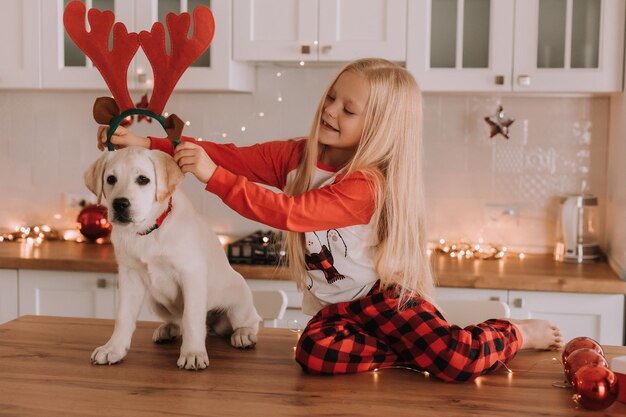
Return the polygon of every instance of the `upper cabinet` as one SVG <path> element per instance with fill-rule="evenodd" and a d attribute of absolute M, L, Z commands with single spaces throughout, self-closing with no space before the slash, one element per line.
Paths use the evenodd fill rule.
<path fill-rule="evenodd" d="M 622 90 L 625 2 L 619 0 L 409 0 L 408 16 L 407 67 L 416 77 L 424 91 L 515 91 L 538 92 L 613 92 Z"/>
<path fill-rule="evenodd" d="M 624 0 L 525 0 L 516 2 L 516 12 L 513 85 L 514 91 L 607 92 L 621 91 L 624 43 L 625 5 Z"/>
<path fill-rule="evenodd" d="M 349 61 L 364 57 L 380 57 L 395 61 L 406 61 L 406 19 L 407 5 L 406 0 L 234 0 L 234 47 L 233 52 L 235 60 L 266 61 Z"/>
<path fill-rule="evenodd" d="M 222 0 L 85 0 L 86 7 L 114 11 L 116 22 L 123 22 L 128 30 L 138 32 L 151 29 L 153 23 L 159 21 L 164 23 L 167 13 L 192 12 L 195 7 L 205 5 L 211 7 L 216 23 L 216 31 L 210 47 L 184 74 L 176 86 L 176 90 L 217 90 L 252 91 L 254 83 L 254 71 L 253 66 L 231 60 L 232 38 L 232 5 L 230 1 Z M 43 88 L 73 88 L 77 89 L 92 88 L 106 88 L 104 81 L 92 64 L 71 40 L 63 28 L 63 13 L 65 6 L 71 0 L 45 0 L 42 4 L 43 17 L 42 22 L 42 39 L 43 53 L 42 58 Z M 151 90 L 153 83 L 152 70 L 144 53 L 140 48 L 129 68 L 128 84 L 130 89 Z M 167 48 L 169 48 L 169 37 L 166 33 Z"/>
<path fill-rule="evenodd" d="M 39 0 L 4 0 L 2 4 L 3 11 L 0 15 L 0 38 L 4 41 L 0 50 L 0 88 L 36 88 L 41 87 L 40 68 L 40 26 L 41 20 Z"/>

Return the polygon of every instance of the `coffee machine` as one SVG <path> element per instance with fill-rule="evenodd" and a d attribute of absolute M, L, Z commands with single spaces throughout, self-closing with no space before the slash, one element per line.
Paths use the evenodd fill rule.
<path fill-rule="evenodd" d="M 595 262 L 603 260 L 603 255 L 598 242 L 598 198 L 588 194 L 562 196 L 560 203 L 557 222 L 556 241 L 554 256 L 557 261 L 574 262 L 580 263 Z"/>

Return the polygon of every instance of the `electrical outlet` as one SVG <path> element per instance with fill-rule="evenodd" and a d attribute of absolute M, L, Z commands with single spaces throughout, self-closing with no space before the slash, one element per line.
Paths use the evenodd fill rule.
<path fill-rule="evenodd" d="M 485 219 L 487 223 L 496 223 L 506 218 L 511 219 L 517 220 L 519 215 L 519 207 L 514 204 L 504 204 L 486 203 L 484 206 L 484 213 Z"/>
<path fill-rule="evenodd" d="M 64 193 L 63 195 L 64 207 L 71 209 L 81 208 L 84 202 L 85 205 L 90 204 L 96 204 L 96 199 L 94 194 L 90 192 L 74 192 L 72 193 Z"/>

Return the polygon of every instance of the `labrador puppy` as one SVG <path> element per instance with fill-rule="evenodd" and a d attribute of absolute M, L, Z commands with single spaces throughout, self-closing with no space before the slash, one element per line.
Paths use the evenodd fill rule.
<path fill-rule="evenodd" d="M 108 209 L 108 220 L 113 225 L 111 237 L 119 267 L 119 297 L 113 334 L 106 344 L 95 349 L 91 357 L 93 364 L 113 364 L 122 360 L 129 350 L 138 315 L 145 297 L 153 310 L 164 322 L 153 333 L 153 342 L 160 343 L 171 341 L 181 335 L 183 340 L 177 365 L 185 369 L 205 369 L 209 363 L 205 342 L 208 318 L 213 326 L 212 330 L 221 335 L 231 335 L 231 344 L 237 348 L 246 348 L 255 345 L 260 319 L 253 304 L 251 292 L 241 275 L 232 269 L 217 237 L 208 224 L 193 208 L 189 200 L 177 187 L 185 176 L 171 157 L 163 152 L 134 147 L 129 147 L 113 152 L 106 152 L 85 172 L 85 184 L 98 198 L 105 197 Z"/>

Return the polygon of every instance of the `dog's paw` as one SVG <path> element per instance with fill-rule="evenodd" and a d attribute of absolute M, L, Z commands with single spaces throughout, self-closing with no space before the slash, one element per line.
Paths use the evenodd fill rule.
<path fill-rule="evenodd" d="M 241 327 L 234 331 L 231 337 L 231 345 L 236 348 L 242 348 L 242 349 L 254 347 L 257 341 L 256 329 L 249 327 Z"/>
<path fill-rule="evenodd" d="M 120 362 L 126 355 L 128 349 L 114 347 L 107 344 L 95 349 L 91 356 L 91 360 L 92 364 L 102 365 L 107 364 L 111 365 Z"/>
<path fill-rule="evenodd" d="M 180 356 L 177 362 L 178 367 L 182 369 L 193 370 L 201 370 L 207 368 L 209 364 L 209 360 L 208 355 L 206 351 L 202 352 L 189 352 L 185 353 L 181 352 Z"/>
<path fill-rule="evenodd" d="M 172 342 L 181 335 L 180 327 L 173 323 L 164 323 L 159 326 L 153 333 L 153 342 L 159 344 L 168 343 Z"/>

